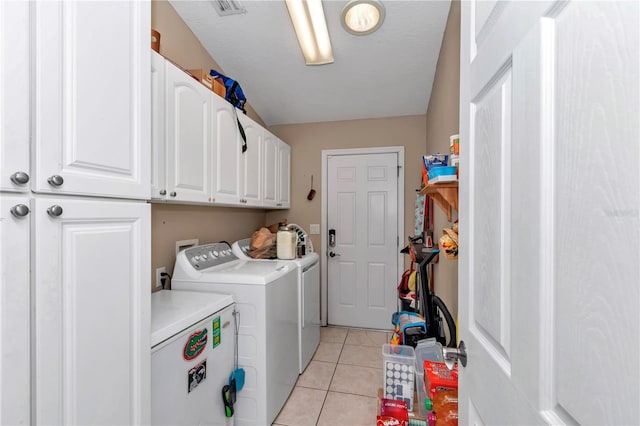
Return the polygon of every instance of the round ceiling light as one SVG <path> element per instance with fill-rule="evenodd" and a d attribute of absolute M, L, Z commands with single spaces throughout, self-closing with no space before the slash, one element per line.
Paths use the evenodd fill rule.
<path fill-rule="evenodd" d="M 356 35 L 364 35 L 369 34 L 377 30 L 381 25 L 385 16 L 385 11 L 381 2 L 377 0 L 351 0 L 346 4 L 341 13 L 341 19 L 343 27 L 350 33 Z"/>

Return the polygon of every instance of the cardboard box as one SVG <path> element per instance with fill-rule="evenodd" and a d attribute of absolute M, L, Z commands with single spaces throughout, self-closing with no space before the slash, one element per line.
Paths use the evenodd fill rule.
<path fill-rule="evenodd" d="M 223 82 L 219 78 L 215 78 L 211 76 L 208 72 L 203 69 L 188 69 L 187 72 L 200 82 L 211 90 L 219 96 L 223 98 L 226 96 L 226 89 Z"/>

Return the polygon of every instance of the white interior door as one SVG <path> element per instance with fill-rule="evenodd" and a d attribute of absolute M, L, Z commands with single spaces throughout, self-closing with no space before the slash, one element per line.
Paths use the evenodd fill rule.
<path fill-rule="evenodd" d="M 639 159 L 639 6 L 638 2 L 462 2 L 460 131 L 461 135 L 459 336 L 467 346 L 468 364 L 460 373 L 460 424 L 637 424 L 640 414 L 640 364 L 636 353 L 640 347 L 639 272 Z"/>
<path fill-rule="evenodd" d="M 327 241 L 328 324 L 383 329 L 391 329 L 391 316 L 397 309 L 398 253 L 399 249 L 398 224 L 398 153 L 381 153 L 373 154 L 339 155 L 329 156 L 327 160 L 327 226 L 325 233 Z"/>

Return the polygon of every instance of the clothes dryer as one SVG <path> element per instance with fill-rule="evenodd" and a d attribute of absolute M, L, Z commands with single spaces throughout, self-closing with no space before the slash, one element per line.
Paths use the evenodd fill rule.
<path fill-rule="evenodd" d="M 313 356 L 320 342 L 320 286 L 319 263 L 319 255 L 313 251 L 304 256 L 290 260 L 272 260 L 262 259 L 258 261 L 275 262 L 291 262 L 297 267 L 297 308 L 298 354 L 299 374 L 303 373 Z M 232 251 L 239 259 L 252 259 L 249 255 L 250 237 L 232 243 Z"/>
<path fill-rule="evenodd" d="M 296 382 L 298 375 L 298 354 L 293 348 L 298 348 L 297 317 L 297 268 L 292 262 L 265 262 L 240 260 L 233 254 L 229 245 L 225 243 L 216 243 L 189 248 L 178 253 L 172 279 L 172 291 L 200 291 L 229 293 L 233 296 L 239 316 L 238 346 L 239 367 L 245 370 L 245 385 L 237 394 L 234 417 L 236 425 L 271 425 L 284 405 Z"/>

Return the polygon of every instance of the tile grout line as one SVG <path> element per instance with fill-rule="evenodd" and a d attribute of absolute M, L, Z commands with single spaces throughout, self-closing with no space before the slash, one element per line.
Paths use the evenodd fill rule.
<path fill-rule="evenodd" d="M 334 370 L 333 371 L 327 390 L 325 394 L 318 418 L 316 420 L 315 425 L 317 426 L 322 415 L 327 398 L 331 387 L 331 384 L 336 373 L 338 364 L 348 335 L 350 329 L 346 329 L 348 330 L 344 340 L 341 348 L 340 353 L 336 361 Z"/>

